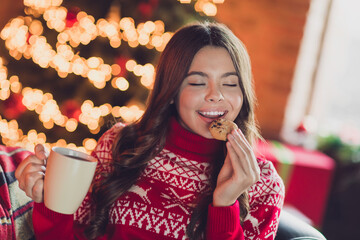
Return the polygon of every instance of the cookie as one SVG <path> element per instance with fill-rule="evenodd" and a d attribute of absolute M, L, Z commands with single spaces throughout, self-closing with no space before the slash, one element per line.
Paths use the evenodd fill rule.
<path fill-rule="evenodd" d="M 227 141 L 227 134 L 231 132 L 232 130 L 237 129 L 238 129 L 238 127 L 234 122 L 224 119 L 217 119 L 211 123 L 209 129 L 212 136 L 216 139 L 224 141 Z"/>

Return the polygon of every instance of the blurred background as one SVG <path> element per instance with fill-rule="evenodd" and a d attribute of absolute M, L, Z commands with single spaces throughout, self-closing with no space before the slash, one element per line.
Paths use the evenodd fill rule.
<path fill-rule="evenodd" d="M 290 207 L 306 220 L 321 231 L 328 239 L 356 239 L 360 234 L 357 217 L 360 213 L 360 102 L 358 95 L 360 88 L 360 18 L 356 12 L 360 7 L 358 0 L 148 0 L 1 0 L 0 19 L 0 143 L 9 146 L 19 146 L 32 151 L 35 144 L 44 143 L 50 146 L 66 146 L 89 152 L 93 149 L 99 136 L 117 120 L 131 122 L 142 116 L 148 94 L 151 89 L 158 57 L 174 31 L 186 24 L 196 21 L 215 20 L 226 24 L 246 45 L 252 61 L 255 88 L 258 101 L 256 115 L 261 133 L 267 144 L 258 145 L 258 150 L 274 162 L 287 187 L 286 206 Z"/>

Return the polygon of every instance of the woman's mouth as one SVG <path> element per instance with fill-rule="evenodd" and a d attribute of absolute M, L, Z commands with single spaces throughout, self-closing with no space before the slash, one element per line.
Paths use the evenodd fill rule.
<path fill-rule="evenodd" d="M 217 119 L 222 117 L 229 111 L 197 111 L 199 114 L 200 115 L 203 117 L 211 119 Z"/>

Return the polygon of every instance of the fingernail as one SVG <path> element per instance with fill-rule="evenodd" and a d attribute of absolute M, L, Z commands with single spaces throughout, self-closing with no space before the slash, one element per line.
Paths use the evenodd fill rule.
<path fill-rule="evenodd" d="M 41 166 L 41 170 L 44 171 L 46 171 L 46 167 L 45 166 Z"/>

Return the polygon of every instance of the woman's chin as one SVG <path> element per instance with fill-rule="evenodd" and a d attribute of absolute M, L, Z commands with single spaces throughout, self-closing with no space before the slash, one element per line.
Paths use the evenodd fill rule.
<path fill-rule="evenodd" d="M 199 132 L 199 135 L 205 138 L 210 139 L 214 139 L 214 138 L 211 134 L 210 132 L 206 132 L 208 133 L 204 133 L 200 134 Z"/>

